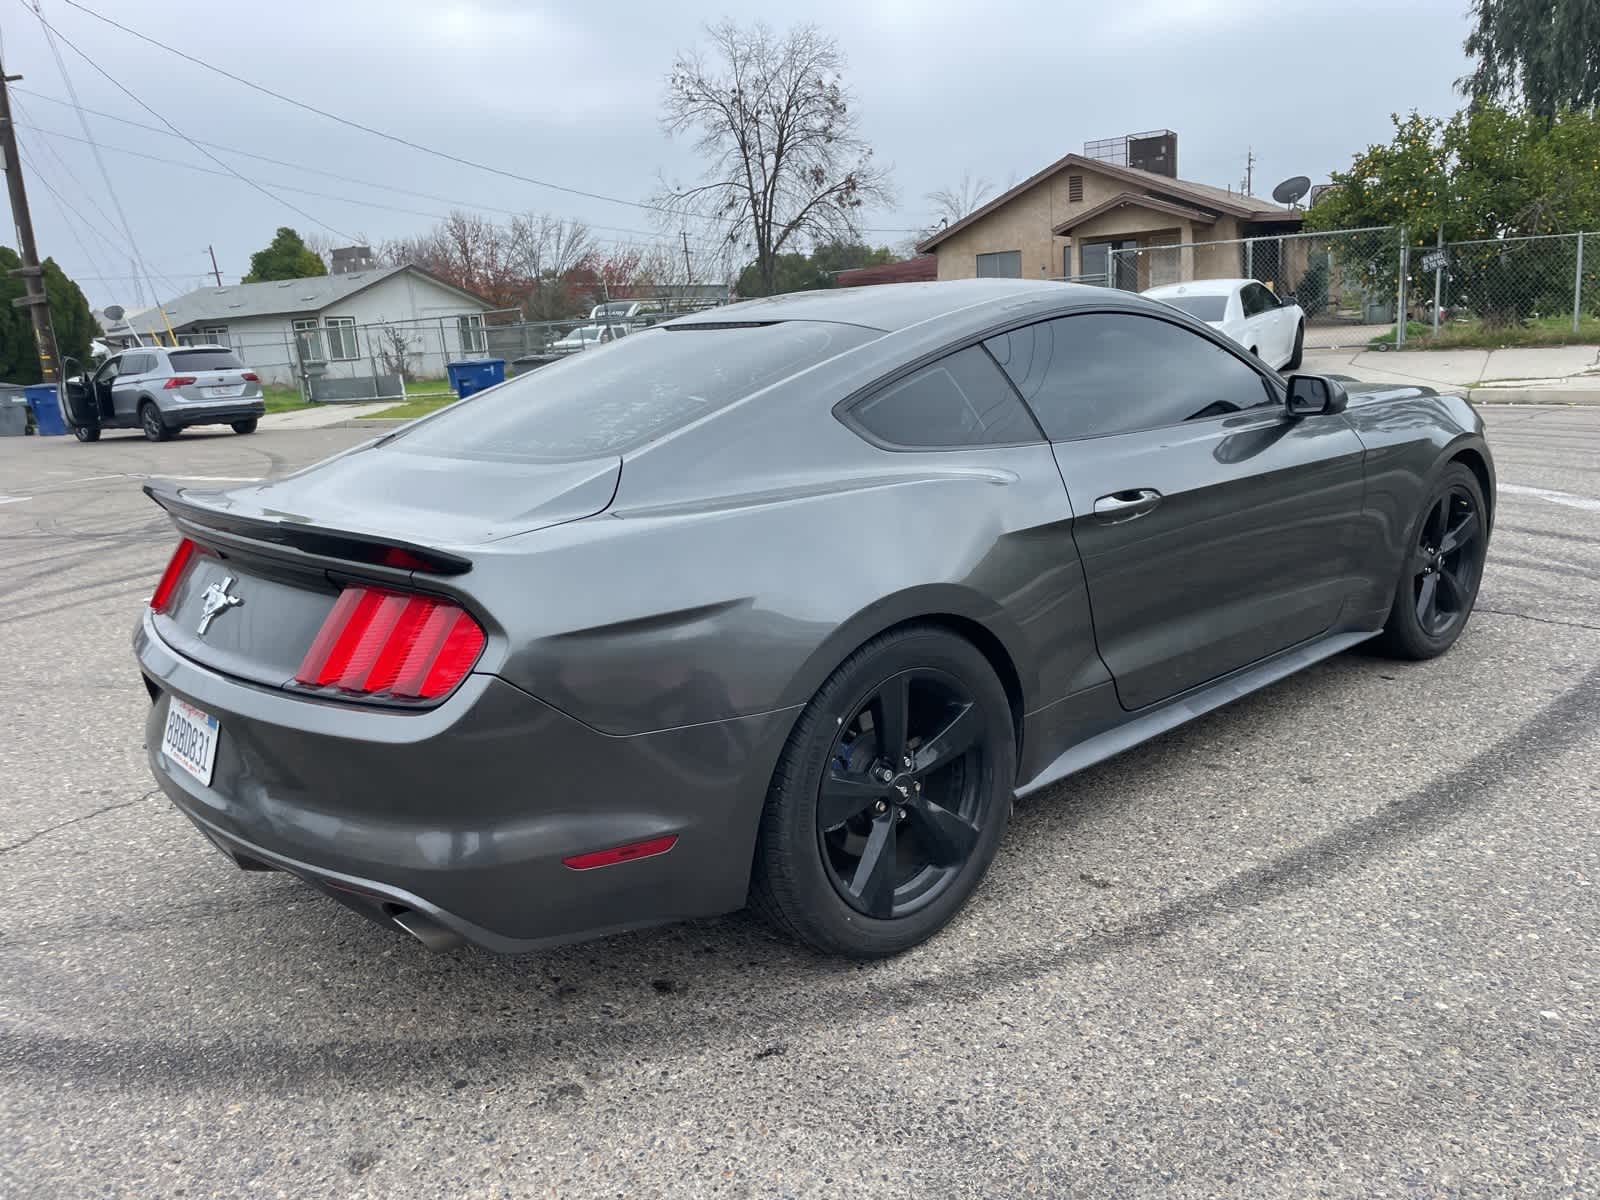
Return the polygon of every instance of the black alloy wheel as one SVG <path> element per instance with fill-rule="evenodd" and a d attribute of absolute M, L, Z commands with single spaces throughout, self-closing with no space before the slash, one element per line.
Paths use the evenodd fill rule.
<path fill-rule="evenodd" d="M 902 952 L 929 938 L 953 918 L 982 881 L 1008 826 L 1017 772 L 1013 704 L 985 653 L 951 630 L 932 625 L 906 625 L 877 636 L 847 657 L 826 680 L 795 722 L 773 775 L 758 834 L 750 901 L 777 929 L 825 953 L 872 959 Z"/>
<path fill-rule="evenodd" d="M 819 791 L 816 822 L 821 851 L 831 880 L 846 903 L 862 914 L 884 920 L 908 916 L 933 901 L 960 874 L 978 843 L 992 789 L 985 784 L 992 757 L 986 743 L 986 725 L 974 699 L 957 678 L 926 667 L 895 674 L 862 700 L 838 732 Z"/>
<path fill-rule="evenodd" d="M 74 425 L 73 430 L 75 437 L 81 442 L 88 443 L 98 441 L 101 431 L 98 426 Z"/>
<path fill-rule="evenodd" d="M 1424 633 L 1433 638 L 1443 637 L 1470 612 L 1482 557 L 1480 543 L 1484 533 L 1476 502 L 1464 486 L 1452 486 L 1439 497 L 1425 518 L 1410 564 L 1413 599 L 1418 625 Z"/>
<path fill-rule="evenodd" d="M 1421 660 L 1439 656 L 1453 644 L 1467 623 L 1481 582 L 1489 537 L 1489 515 L 1480 481 L 1470 468 L 1459 461 L 1447 465 L 1420 507 L 1380 645 L 1398 657 Z"/>

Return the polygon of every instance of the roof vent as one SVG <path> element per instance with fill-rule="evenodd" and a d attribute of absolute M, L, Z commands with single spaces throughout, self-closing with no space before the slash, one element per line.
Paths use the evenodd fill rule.
<path fill-rule="evenodd" d="M 315 294 L 308 294 L 303 296 L 297 297 L 297 302 L 310 302 L 315 300 Z"/>
<path fill-rule="evenodd" d="M 281 289 L 290 287 L 296 281 L 292 280 L 287 280 L 279 283 L 278 286 Z"/>
<path fill-rule="evenodd" d="M 244 307 L 243 302 L 234 302 L 227 305 L 231 309 L 238 309 Z"/>

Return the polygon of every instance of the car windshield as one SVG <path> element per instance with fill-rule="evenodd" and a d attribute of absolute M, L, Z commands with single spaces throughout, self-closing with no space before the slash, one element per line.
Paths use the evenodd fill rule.
<path fill-rule="evenodd" d="M 390 444 L 395 449 L 435 455 L 515 461 L 561 461 L 619 454 L 738 401 L 763 388 L 879 336 L 878 331 L 855 326 L 793 321 L 759 325 L 657 326 L 511 380 L 399 433 Z"/>
<path fill-rule="evenodd" d="M 222 349 L 195 349 L 169 351 L 169 359 L 174 370 L 187 371 L 216 370 L 238 370 L 243 368 L 244 364 L 233 351 Z"/>
<path fill-rule="evenodd" d="M 1157 297 L 1164 302 L 1177 308 L 1202 321 L 1221 321 L 1225 319 L 1227 300 L 1226 295 L 1180 295 L 1176 296 Z"/>

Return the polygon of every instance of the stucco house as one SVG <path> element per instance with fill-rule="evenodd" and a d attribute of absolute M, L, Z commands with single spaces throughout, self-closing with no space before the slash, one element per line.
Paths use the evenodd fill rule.
<path fill-rule="evenodd" d="M 330 374 L 362 373 L 384 352 L 382 329 L 388 324 L 406 341 L 407 370 L 420 375 L 444 375 L 444 362 L 485 352 L 484 314 L 491 308 L 487 302 L 412 265 L 359 270 L 299 279 L 201 288 L 162 305 L 127 315 L 127 323 L 146 341 L 227 344 L 268 383 L 292 383 L 308 359 Z"/>
<path fill-rule="evenodd" d="M 928 237 L 916 249 L 937 255 L 937 276 L 940 280 L 982 276 L 1049 278 L 1111 275 L 1113 285 L 1138 290 L 1164 283 L 1248 272 L 1234 247 L 1219 247 L 1216 255 L 1193 249 L 1191 244 L 1297 232 L 1303 213 L 1246 194 L 1176 178 L 1176 136 L 1162 130 L 1164 153 L 1144 160 L 1159 168 L 1154 170 L 1078 153 L 1067 154 L 963 218 Z M 1113 255 L 1110 251 L 1163 246 L 1182 247 L 1168 254 Z M 1195 254 L 1217 262 L 1195 263 Z"/>

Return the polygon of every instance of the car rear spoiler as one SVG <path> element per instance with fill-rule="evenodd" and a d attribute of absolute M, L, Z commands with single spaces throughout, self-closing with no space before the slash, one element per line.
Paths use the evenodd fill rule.
<path fill-rule="evenodd" d="M 458 555 L 390 537 L 310 525 L 297 520 L 225 512 L 187 498 L 183 489 L 167 481 L 148 481 L 142 491 L 180 523 L 254 542 L 285 547 L 309 554 L 351 562 L 443 575 L 463 574 L 471 569 L 472 561 Z"/>

